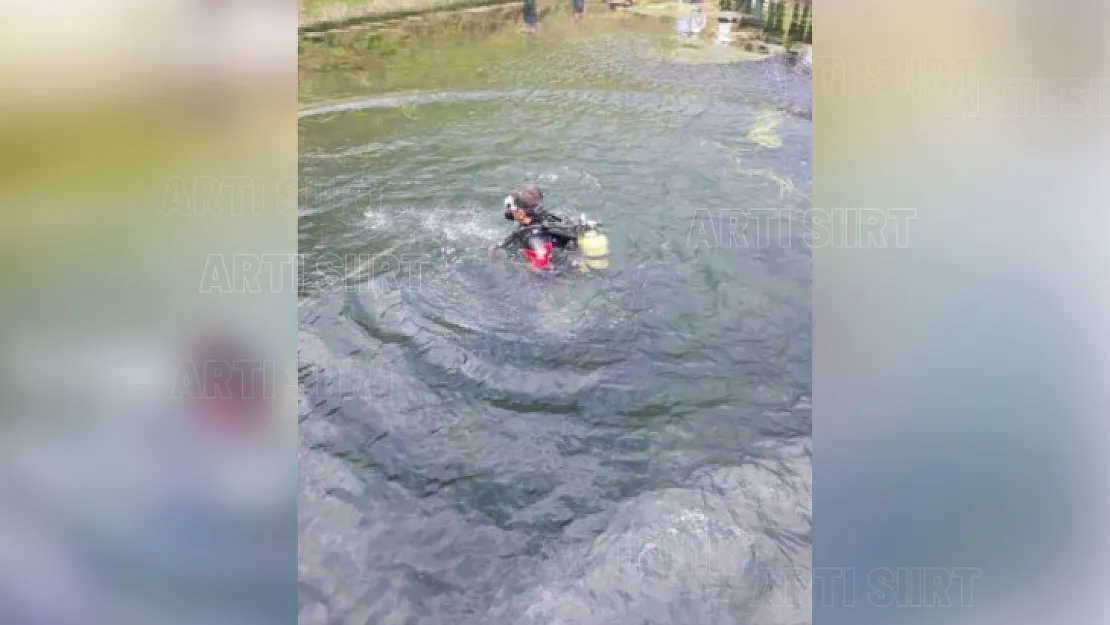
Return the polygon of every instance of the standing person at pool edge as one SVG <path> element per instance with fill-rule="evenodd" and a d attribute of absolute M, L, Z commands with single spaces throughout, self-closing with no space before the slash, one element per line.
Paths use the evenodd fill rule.
<path fill-rule="evenodd" d="M 523 11 L 523 16 L 526 27 L 526 33 L 533 34 L 537 32 L 537 25 L 538 17 L 536 4 L 537 0 L 524 0 Z"/>

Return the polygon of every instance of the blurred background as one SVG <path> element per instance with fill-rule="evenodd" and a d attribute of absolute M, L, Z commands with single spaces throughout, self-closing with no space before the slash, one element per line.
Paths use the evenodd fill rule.
<path fill-rule="evenodd" d="M 815 579 L 813 622 L 819 625 L 874 623 L 1014 624 L 1106 622 L 1106 513 L 1107 229 L 1107 105 L 1106 4 L 991 0 L 894 2 L 851 0 L 814 6 L 814 207 L 916 208 L 906 247 L 879 249 L 814 246 L 814 570 L 828 577 L 823 597 Z M 931 566 L 951 574 L 949 584 L 921 581 Z M 836 572 L 855 575 L 847 593 L 831 585 Z M 832 232 L 851 225 L 833 216 Z"/>
<path fill-rule="evenodd" d="M 296 609 L 295 290 L 289 277 L 282 288 L 263 278 L 259 290 L 219 277 L 226 288 L 201 290 L 209 258 L 269 254 L 291 259 L 296 250 L 296 11 L 291 3 L 105 0 L 90 2 L 5 2 L 0 23 L 0 190 L 3 295 L 0 299 L 0 395 L 3 399 L 0 463 L 0 623 L 271 623 L 293 620 Z"/>
<path fill-rule="evenodd" d="M 287 192 L 296 173 L 296 13 L 291 3 L 165 1 L 9 2 L 0 21 L 0 241 L 3 296 L 0 300 L 0 398 L 0 623 L 269 623 L 291 621 L 296 613 L 295 298 L 293 288 L 201 292 L 210 255 L 296 253 L 296 212 Z M 1106 623 L 1106 294 L 1106 134 L 1106 5 L 979 1 L 846 2 L 815 4 L 815 207 L 915 208 L 906 248 L 868 249 L 814 246 L 814 573 L 854 580 L 846 590 L 813 598 L 814 623 Z M 874 572 L 928 567 L 962 572 L 975 579 L 970 604 L 923 609 L 922 585 L 900 584 L 898 601 L 876 601 Z M 188 382 L 223 376 L 191 363 L 231 360 L 272 365 L 274 393 L 235 383 L 237 402 L 189 402 Z M 1031 83 L 1042 107 L 1034 115 L 1021 103 Z M 925 59 L 941 60 L 935 79 L 920 72 Z M 252 193 L 221 192 L 233 187 L 248 176 Z"/>

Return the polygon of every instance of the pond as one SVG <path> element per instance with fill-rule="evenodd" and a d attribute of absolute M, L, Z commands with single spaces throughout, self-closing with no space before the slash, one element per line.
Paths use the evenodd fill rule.
<path fill-rule="evenodd" d="M 299 250 L 305 256 L 300 299 L 300 623 L 685 623 L 808 623 L 810 562 L 811 272 L 805 225 L 811 205 L 811 82 L 778 58 L 744 63 L 678 62 L 674 23 L 590 13 L 579 23 L 564 15 L 546 16 L 534 37 L 508 27 L 430 34 L 384 49 L 359 32 L 302 46 Z M 601 219 L 611 244 L 611 268 L 597 275 L 534 275 L 514 256 L 489 250 L 511 231 L 500 204 L 510 187 L 527 181 L 542 186 L 550 211 Z"/>

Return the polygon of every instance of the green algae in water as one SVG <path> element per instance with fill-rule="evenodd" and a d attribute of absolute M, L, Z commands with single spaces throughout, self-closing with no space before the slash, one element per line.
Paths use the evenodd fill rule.
<path fill-rule="evenodd" d="M 774 110 L 764 110 L 760 115 L 755 125 L 751 128 L 747 134 L 747 138 L 754 143 L 763 147 L 770 148 L 777 148 L 782 146 L 782 139 L 774 131 L 782 119 L 782 113 Z"/>

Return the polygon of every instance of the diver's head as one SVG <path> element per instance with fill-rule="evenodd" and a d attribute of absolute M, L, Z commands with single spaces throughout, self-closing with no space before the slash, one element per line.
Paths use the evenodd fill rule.
<path fill-rule="evenodd" d="M 511 190 L 506 202 L 506 218 L 514 220 L 522 225 L 526 225 L 543 216 L 544 212 L 543 205 L 543 194 L 539 187 L 534 185 L 522 185 Z"/>

